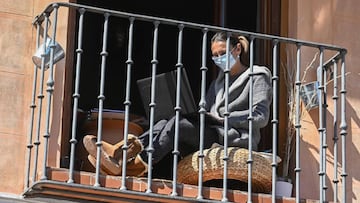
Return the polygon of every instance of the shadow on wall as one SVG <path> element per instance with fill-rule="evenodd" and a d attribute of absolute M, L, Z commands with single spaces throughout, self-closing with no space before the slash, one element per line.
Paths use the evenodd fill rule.
<path fill-rule="evenodd" d="M 334 177 L 333 172 L 334 160 L 335 154 L 337 157 L 337 179 L 339 180 L 338 187 L 338 201 L 340 201 L 342 192 L 341 179 L 343 160 L 341 159 L 342 153 L 342 137 L 340 134 L 340 128 L 341 120 L 340 113 L 341 109 L 338 108 L 337 119 L 336 126 L 337 124 L 337 135 L 338 139 L 337 144 L 337 151 L 334 151 L 334 126 L 335 126 L 333 114 L 328 110 L 326 110 L 326 121 L 327 133 L 326 142 L 328 147 L 327 152 L 326 160 L 327 168 L 326 185 L 328 188 L 326 192 L 327 196 L 326 199 L 333 200 L 334 184 L 333 186 Z M 356 162 L 352 162 L 349 160 L 359 160 L 360 154 L 353 142 L 351 130 L 353 127 L 351 121 L 356 124 L 355 128 L 358 128 L 360 125 L 360 120 L 353 106 L 346 100 L 346 121 L 347 125 L 346 146 L 346 158 L 345 163 L 348 176 L 346 176 L 346 191 L 352 191 L 351 194 L 347 194 L 347 201 L 357 200 L 357 194 L 353 190 L 353 181 L 355 180 L 360 181 L 360 175 L 357 170 L 355 166 Z M 301 154 L 310 154 L 316 152 L 318 155 L 319 153 L 320 146 L 316 146 L 306 141 L 302 140 L 302 150 L 304 149 L 309 150 L 305 153 L 301 152 Z M 319 111 L 314 109 L 315 110 L 310 111 L 309 114 L 314 124 L 317 129 L 319 128 Z M 314 156 L 306 156 L 306 163 L 318 163 Z M 319 165 L 316 165 L 316 170 L 319 170 Z M 319 134 L 315 134 L 316 138 L 319 138 Z M 338 107 L 340 106 L 340 101 L 338 101 Z M 329 169 L 329 165 L 332 166 L 330 171 Z M 318 189 L 316 193 L 319 193 Z"/>

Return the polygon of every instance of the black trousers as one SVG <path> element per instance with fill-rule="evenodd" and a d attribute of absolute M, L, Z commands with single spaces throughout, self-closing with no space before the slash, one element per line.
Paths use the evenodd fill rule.
<path fill-rule="evenodd" d="M 175 127 L 175 116 L 168 120 L 161 120 L 156 123 L 153 128 L 153 155 L 152 153 L 153 164 L 158 163 L 163 157 L 174 149 Z M 196 120 L 189 119 L 181 117 L 179 121 L 179 131 L 178 148 L 180 153 L 180 157 L 184 157 L 194 152 L 199 150 L 200 139 L 200 135 L 199 122 Z M 204 140 L 204 149 L 210 148 L 213 143 L 218 142 L 219 139 L 215 128 L 205 127 Z M 139 136 L 139 138 L 143 145 L 145 150 L 140 153 L 141 158 L 146 162 L 148 161 L 148 154 L 147 149 L 149 145 L 149 131 L 148 131 Z"/>

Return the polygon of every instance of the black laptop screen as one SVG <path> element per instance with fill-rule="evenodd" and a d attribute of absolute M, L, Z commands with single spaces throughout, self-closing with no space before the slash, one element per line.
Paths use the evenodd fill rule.
<path fill-rule="evenodd" d="M 168 72 L 156 75 L 155 86 L 155 102 L 156 104 L 154 114 L 154 123 L 161 119 L 168 119 L 175 115 L 176 99 L 177 70 Z M 196 106 L 188 78 L 186 72 L 183 67 L 181 73 L 180 100 L 181 113 L 185 114 L 192 113 L 197 111 L 197 106 Z M 149 112 L 151 111 L 149 105 L 151 101 L 151 85 L 152 79 L 149 77 L 137 81 L 138 88 L 140 93 L 144 108 L 148 119 L 150 118 Z"/>

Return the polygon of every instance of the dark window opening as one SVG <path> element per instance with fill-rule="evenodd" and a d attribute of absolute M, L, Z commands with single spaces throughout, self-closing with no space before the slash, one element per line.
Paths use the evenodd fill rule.
<path fill-rule="evenodd" d="M 115 0 L 103 1 L 78 0 L 78 3 L 105 8 L 122 11 L 186 21 L 210 25 L 215 24 L 217 17 L 217 13 L 216 1 L 203 0 L 194 5 L 192 1 L 139 1 L 135 0 L 119 2 Z M 128 40 L 127 42 L 129 21 L 125 19 L 110 17 L 107 47 L 108 56 L 106 60 L 106 75 L 104 108 L 117 109 L 124 109 L 123 103 L 125 96 L 125 87 L 126 67 Z M 101 15 L 86 13 L 85 18 L 83 46 L 84 51 L 81 70 L 80 101 L 80 108 L 87 110 L 97 107 L 98 103 L 100 68 L 101 64 L 102 33 L 104 17 Z M 136 86 L 136 80 L 145 77 L 149 77 L 151 73 L 151 69 L 153 34 L 153 27 L 152 23 L 135 21 L 133 51 L 132 58 L 134 62 L 132 70 L 132 87 L 131 98 L 132 103 L 131 108 L 132 113 L 143 115 L 144 112 Z M 185 28 L 183 37 L 183 64 L 188 74 L 195 98 L 198 102 L 200 90 L 198 82 L 200 77 L 202 32 Z M 164 25 L 160 25 L 159 29 L 158 48 L 157 58 L 159 62 L 157 69 L 158 73 L 166 72 L 176 69 L 175 65 L 177 62 L 177 40 L 178 28 Z M 240 29 L 250 31 L 256 31 L 256 1 L 234 1 L 227 1 L 226 26 L 236 29 Z M 213 63 L 208 56 L 207 66 L 212 74 Z M 209 42 L 212 34 L 209 33 L 208 40 Z M 207 81 L 210 82 L 211 78 Z"/>
<path fill-rule="evenodd" d="M 78 0 L 76 3 L 121 11 L 147 15 L 210 25 L 218 25 L 220 16 L 220 0 L 199 0 L 195 5 L 193 1 L 167 1 L 111 0 L 104 1 Z M 104 93 L 105 97 L 104 108 L 111 109 L 124 110 L 127 53 L 128 45 L 128 34 L 129 20 L 110 16 L 108 33 L 105 81 Z M 100 83 L 102 40 L 104 16 L 87 12 L 84 17 L 83 48 L 81 71 L 79 108 L 85 111 L 98 107 L 98 101 Z M 153 24 L 148 22 L 135 21 L 134 30 L 132 59 L 134 63 L 132 67 L 131 90 L 131 114 L 144 116 L 145 113 L 136 84 L 136 80 L 150 76 L 153 44 Z M 184 28 L 182 62 L 187 72 L 196 103 L 200 100 L 200 79 L 202 31 Z M 238 29 L 246 31 L 257 32 L 258 12 L 257 1 L 226 0 L 225 15 L 225 26 L 229 28 Z M 160 24 L 159 28 L 157 61 L 158 59 L 157 73 L 167 72 L 176 69 L 177 58 L 178 28 Z M 206 64 L 209 69 L 207 83 L 216 77 L 216 68 L 211 60 L 210 53 L 210 40 L 213 33 L 208 33 L 208 55 Z M 160 167 L 164 164 L 160 162 L 158 166 L 154 166 L 154 177 L 163 178 L 171 178 L 171 171 L 168 167 Z M 169 166 L 168 162 L 173 160 L 170 153 L 163 161 Z M 77 139 L 81 142 L 81 135 Z"/>

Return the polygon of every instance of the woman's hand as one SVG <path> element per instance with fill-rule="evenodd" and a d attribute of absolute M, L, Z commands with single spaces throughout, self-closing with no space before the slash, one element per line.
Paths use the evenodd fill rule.
<path fill-rule="evenodd" d="M 216 126 L 220 126 L 224 125 L 224 118 L 214 116 L 214 115 L 208 112 L 206 112 L 205 117 L 205 123 L 208 125 Z"/>

